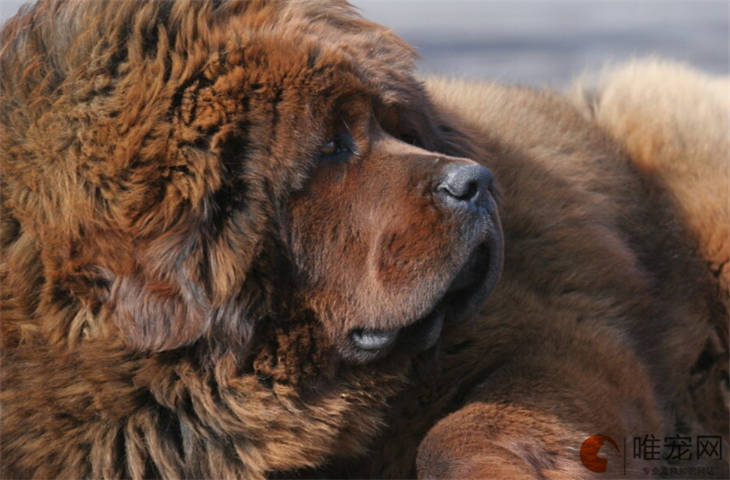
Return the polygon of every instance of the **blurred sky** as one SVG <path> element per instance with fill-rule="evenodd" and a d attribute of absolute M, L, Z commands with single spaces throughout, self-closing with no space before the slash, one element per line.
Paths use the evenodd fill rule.
<path fill-rule="evenodd" d="M 392 28 L 416 47 L 422 57 L 420 68 L 422 72 L 492 79 L 516 83 L 562 85 L 584 70 L 595 70 L 608 61 L 620 61 L 636 56 L 658 55 L 684 61 L 711 72 L 728 74 L 729 56 L 730 0 L 572 0 L 424 0 L 350 0 L 369 18 Z M 0 22 L 13 14 L 23 2 L 16 0 L 0 0 Z"/>
<path fill-rule="evenodd" d="M 687 62 L 714 73 L 728 74 L 730 1 L 724 0 L 646 0 L 640 1 L 618 0 L 609 1 L 521 0 L 506 1 L 450 0 L 353 0 L 366 17 L 390 27 L 415 46 L 422 57 L 420 67 L 422 72 L 492 79 L 516 83 L 562 85 L 585 70 L 595 70 L 608 62 L 625 60 L 635 56 L 658 55 Z"/>

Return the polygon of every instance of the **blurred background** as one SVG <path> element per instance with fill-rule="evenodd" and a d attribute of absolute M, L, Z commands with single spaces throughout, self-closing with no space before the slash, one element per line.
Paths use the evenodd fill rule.
<path fill-rule="evenodd" d="M 365 17 L 390 27 L 416 47 L 421 56 L 420 69 L 423 73 L 431 73 L 489 79 L 519 84 L 562 86 L 585 70 L 594 71 L 608 62 L 618 62 L 634 57 L 656 55 L 686 62 L 708 71 L 721 74 L 728 74 L 730 1 L 726 0 L 605 0 L 601 1 L 587 0 L 501 0 L 353 0 Z"/>
<path fill-rule="evenodd" d="M 489 79 L 521 84 L 561 86 L 585 70 L 594 71 L 608 62 L 617 62 L 631 58 L 656 55 L 686 62 L 708 71 L 723 74 L 728 74 L 730 1 L 724 0 L 648 0 L 638 1 L 620 0 L 604 1 L 528 0 L 497 1 L 459 0 L 422 1 L 408 0 L 354 0 L 364 16 L 390 27 L 415 46 L 422 58 L 420 66 L 421 72 Z"/>
<path fill-rule="evenodd" d="M 422 58 L 420 64 L 420 72 L 489 79 L 520 84 L 561 86 L 585 70 L 594 71 L 606 63 L 651 55 L 666 57 L 686 62 L 713 73 L 727 74 L 729 69 L 729 45 L 730 1 L 722 0 L 452 0 L 351 0 L 366 17 L 390 27 L 416 47 Z M 24 1 L 0 0 L 0 23 L 12 15 Z"/>

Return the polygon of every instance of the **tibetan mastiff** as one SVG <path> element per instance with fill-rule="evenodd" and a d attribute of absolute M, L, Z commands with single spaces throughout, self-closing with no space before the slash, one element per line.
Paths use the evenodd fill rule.
<path fill-rule="evenodd" d="M 0 112 L 2 359 L 0 398 L 0 475 L 6 478 L 240 478 L 336 476 L 523 477 L 589 476 L 602 465 L 577 455 L 587 436 L 600 434 L 619 441 L 645 435 L 724 435 L 727 429 L 725 404 L 727 332 L 727 218 L 710 223 L 707 212 L 726 212 L 723 202 L 707 194 L 727 170 L 726 129 L 706 142 L 690 133 L 688 139 L 712 151 L 676 150 L 672 161 L 657 161 L 669 130 L 632 114 L 620 121 L 608 89 L 583 89 L 574 97 L 525 89 L 414 78 L 412 49 L 389 30 L 360 18 L 346 2 L 256 0 L 117 2 L 45 0 L 21 10 L 0 33 Z M 638 140 L 620 130 L 635 117 L 642 127 Z M 699 174 L 682 183 L 682 161 Z M 706 113 L 722 129 L 722 121 L 693 102 L 685 107 Z"/>

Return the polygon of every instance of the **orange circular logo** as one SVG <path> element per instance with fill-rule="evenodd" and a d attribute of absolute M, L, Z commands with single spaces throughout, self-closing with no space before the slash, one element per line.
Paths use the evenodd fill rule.
<path fill-rule="evenodd" d="M 606 435 L 594 435 L 587 438 L 583 443 L 580 449 L 580 455 L 581 461 L 586 468 L 594 472 L 601 473 L 606 471 L 607 465 L 607 459 L 597 456 L 601 448 L 606 441 L 613 445 L 617 452 L 620 451 L 618 446 L 614 440 Z"/>

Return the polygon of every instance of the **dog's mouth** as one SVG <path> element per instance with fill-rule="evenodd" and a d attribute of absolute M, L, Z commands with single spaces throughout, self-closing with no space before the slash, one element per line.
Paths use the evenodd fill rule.
<path fill-rule="evenodd" d="M 350 355 L 354 361 L 368 362 L 386 355 L 397 346 L 415 352 L 427 350 L 437 343 L 444 325 L 460 322 L 471 315 L 479 308 L 494 289 L 501 273 L 502 265 L 502 239 L 501 230 L 497 228 L 495 234 L 491 235 L 489 240 L 475 248 L 469 258 L 441 297 L 427 314 L 414 323 L 405 327 L 387 330 L 355 329 L 349 333 Z"/>

